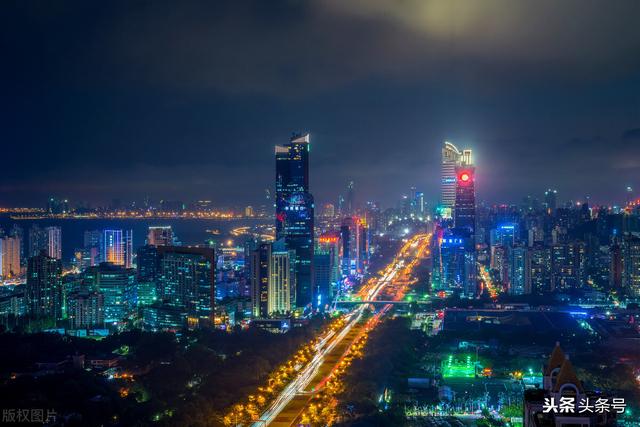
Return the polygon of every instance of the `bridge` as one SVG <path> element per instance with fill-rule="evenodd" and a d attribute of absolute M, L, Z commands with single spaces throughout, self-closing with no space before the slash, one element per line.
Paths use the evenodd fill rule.
<path fill-rule="evenodd" d="M 384 305 L 388 304 L 397 305 L 403 305 L 414 304 L 427 305 L 432 303 L 431 301 L 421 300 L 414 300 L 410 301 L 404 300 L 397 301 L 389 300 L 367 300 L 363 301 L 355 300 L 340 300 L 335 302 L 335 304 L 352 305 L 368 304 L 379 305 Z"/>

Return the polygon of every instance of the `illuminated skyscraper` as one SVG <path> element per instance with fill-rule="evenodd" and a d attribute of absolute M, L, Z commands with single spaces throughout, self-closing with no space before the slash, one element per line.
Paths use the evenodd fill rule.
<path fill-rule="evenodd" d="M 260 243 L 255 250 L 251 251 L 250 259 L 251 267 L 251 289 L 252 311 L 253 317 L 264 318 L 274 314 L 283 314 L 291 312 L 295 305 L 296 280 L 295 269 L 295 252 L 287 249 L 283 240 L 272 243 Z"/>
<path fill-rule="evenodd" d="M 92 290 L 99 292 L 103 295 L 104 313 L 104 321 L 112 327 L 122 328 L 127 322 L 136 309 L 137 301 L 135 271 L 132 269 L 123 268 L 123 266 L 106 262 L 90 268 L 85 271 L 85 281 L 91 285 Z"/>
<path fill-rule="evenodd" d="M 184 324 L 190 328 L 212 326 L 214 321 L 215 287 L 215 256 L 214 249 L 208 248 L 165 246 L 157 247 L 160 263 L 160 274 L 158 296 L 167 305 L 172 306 L 178 309 Z"/>
<path fill-rule="evenodd" d="M 260 243 L 255 250 L 251 251 L 250 259 L 251 287 L 252 315 L 255 317 L 263 318 L 267 317 L 269 313 L 268 298 L 270 272 L 271 252 L 272 247 L 270 243 Z"/>
<path fill-rule="evenodd" d="M 275 313 L 282 314 L 291 312 L 292 308 L 295 304 L 295 252 L 287 249 L 282 241 L 272 243 L 268 288 L 268 312 L 270 315 Z"/>
<path fill-rule="evenodd" d="M 58 259 L 62 258 L 61 227 L 52 226 L 45 229 L 47 237 L 47 252 L 50 257 Z"/>
<path fill-rule="evenodd" d="M 147 243 L 154 246 L 168 246 L 173 245 L 173 232 L 171 226 L 149 226 L 148 230 Z"/>
<path fill-rule="evenodd" d="M 456 183 L 457 179 L 456 174 L 456 168 L 460 163 L 462 154 L 455 145 L 449 142 L 445 142 L 442 151 L 441 178 L 441 204 L 444 209 L 451 211 L 455 205 L 456 189 Z"/>
<path fill-rule="evenodd" d="M 296 307 L 301 308 L 305 307 L 311 303 L 313 299 L 312 281 L 313 273 L 314 235 L 314 202 L 313 197 L 309 192 L 309 147 L 310 143 L 309 134 L 294 135 L 289 144 L 275 146 L 276 168 L 276 240 L 284 239 L 288 250 L 296 250 Z"/>
<path fill-rule="evenodd" d="M 461 151 L 453 144 L 445 141 L 442 151 L 441 176 L 441 215 L 445 218 L 451 218 L 454 207 L 456 203 L 457 193 L 457 187 L 459 183 L 459 178 L 458 167 L 472 167 L 472 152 L 469 148 Z"/>
<path fill-rule="evenodd" d="M 60 260 L 49 256 L 43 252 L 36 256 L 29 258 L 28 262 L 27 271 L 26 294 L 29 314 L 35 317 L 48 317 L 58 320 L 62 318 L 63 310 L 62 265 Z"/>
<path fill-rule="evenodd" d="M 124 234 L 122 230 L 104 230 L 103 241 L 103 249 L 102 253 L 105 262 L 107 262 L 127 268 L 132 268 L 132 230 L 125 230 Z"/>
<path fill-rule="evenodd" d="M 527 284 L 530 280 L 529 274 L 530 270 L 526 267 L 530 264 L 528 261 L 529 253 L 527 248 L 523 246 L 518 246 L 511 249 L 510 260 L 510 268 L 508 288 L 510 295 L 521 295 L 526 293 L 530 293 L 530 289 L 527 289 Z"/>
<path fill-rule="evenodd" d="M 475 202 L 475 168 L 471 166 L 460 166 L 456 168 L 456 178 L 457 182 L 456 186 L 454 214 L 454 223 L 456 228 L 468 230 L 473 237 L 475 233 L 475 213 L 476 209 Z"/>

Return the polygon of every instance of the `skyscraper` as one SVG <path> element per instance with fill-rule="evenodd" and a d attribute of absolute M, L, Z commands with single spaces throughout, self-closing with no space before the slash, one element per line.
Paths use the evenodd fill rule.
<path fill-rule="evenodd" d="M 523 246 L 517 246 L 511 249 L 510 263 L 509 284 L 508 290 L 511 295 L 522 295 L 530 292 L 530 289 L 527 289 L 527 284 L 530 280 L 529 276 L 530 270 L 526 267 L 530 264 L 528 261 L 529 253 L 527 248 Z"/>
<path fill-rule="evenodd" d="M 62 282 L 62 268 L 61 261 L 44 253 L 35 256 L 28 259 L 26 290 L 28 310 L 29 314 L 35 317 L 47 317 L 57 320 L 62 318 L 63 295 Z"/>
<path fill-rule="evenodd" d="M 133 313 L 137 304 L 135 273 L 134 269 L 128 269 L 116 264 L 105 262 L 97 266 L 91 267 L 85 271 L 85 279 L 93 290 L 99 292 L 103 295 L 104 311 L 104 321 L 111 326 L 122 327 Z"/>
<path fill-rule="evenodd" d="M 354 181 L 350 181 L 347 186 L 346 209 L 346 215 L 354 215 L 356 212 L 355 188 Z"/>
<path fill-rule="evenodd" d="M 104 261 L 127 268 L 132 268 L 132 231 L 130 230 L 117 230 L 104 230 L 102 256 L 104 257 Z"/>
<path fill-rule="evenodd" d="M 276 168 L 276 240 L 284 239 L 286 245 L 289 250 L 294 250 L 296 254 L 296 307 L 301 308 L 308 306 L 313 300 L 312 280 L 314 245 L 314 202 L 313 197 L 309 192 L 309 134 L 293 136 L 288 144 L 275 146 Z"/>
<path fill-rule="evenodd" d="M 469 231 L 472 237 L 475 233 L 475 170 L 474 166 L 464 165 L 456 168 L 456 178 L 457 182 L 456 186 L 454 214 L 454 223 L 456 228 L 465 229 Z"/>
<path fill-rule="evenodd" d="M 45 229 L 47 237 L 47 251 L 49 256 L 53 258 L 60 259 L 62 258 L 62 249 L 61 232 L 61 228 L 56 226 L 52 226 Z"/>
<path fill-rule="evenodd" d="M 291 250 L 287 250 L 283 242 L 274 242 L 272 246 L 267 298 L 268 312 L 270 314 L 278 313 L 283 314 L 291 312 L 292 308 L 295 303 L 295 252 Z"/>
<path fill-rule="evenodd" d="M 47 227 L 43 229 L 36 224 L 31 227 L 29 231 L 29 257 L 36 256 L 40 254 L 43 249 L 51 258 L 62 259 L 61 246 L 61 228 L 56 226 Z"/>
<path fill-rule="evenodd" d="M 454 144 L 445 141 L 442 151 L 441 176 L 441 206 L 450 213 L 455 205 L 456 189 L 456 183 L 457 179 L 456 174 L 456 167 L 459 165 L 462 154 Z"/>
<path fill-rule="evenodd" d="M 251 251 L 250 260 L 252 313 L 254 317 L 258 317 L 262 318 L 267 317 L 269 313 L 268 298 L 270 270 L 271 254 L 271 243 L 260 243 L 255 250 Z"/>
<path fill-rule="evenodd" d="M 212 326 L 214 322 L 215 284 L 215 254 L 214 249 L 210 248 L 167 246 L 161 246 L 157 248 L 160 261 L 159 298 L 169 305 L 179 309 L 184 323 L 190 328 Z"/>

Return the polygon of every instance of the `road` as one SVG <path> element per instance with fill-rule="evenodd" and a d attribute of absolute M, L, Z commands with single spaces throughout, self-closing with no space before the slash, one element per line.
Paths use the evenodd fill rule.
<path fill-rule="evenodd" d="M 308 403 L 312 394 L 320 390 L 349 347 L 363 331 L 364 325 L 362 318 L 366 305 L 362 305 L 350 312 L 347 316 L 344 326 L 340 330 L 327 333 L 318 343 L 313 358 L 283 390 L 253 425 L 255 427 L 271 426 L 276 427 L 288 427 L 293 425 Z M 403 298 L 406 291 L 412 283 L 408 278 L 416 264 L 428 253 L 431 234 L 421 234 L 413 237 L 406 242 L 392 261 L 378 276 L 371 279 L 362 286 L 358 293 L 362 300 L 374 300 L 382 294 L 385 300 L 398 300 Z M 391 308 L 391 304 L 387 304 L 375 315 L 381 317 Z"/>

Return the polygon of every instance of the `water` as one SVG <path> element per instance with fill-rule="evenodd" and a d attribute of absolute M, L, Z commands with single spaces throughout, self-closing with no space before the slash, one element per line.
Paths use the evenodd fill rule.
<path fill-rule="evenodd" d="M 268 219 L 236 219 L 228 220 L 206 219 L 49 219 L 27 220 L 14 220 L 6 216 L 0 216 L 0 227 L 8 232 L 15 223 L 22 228 L 25 240 L 24 244 L 28 246 L 28 231 L 34 223 L 41 227 L 54 226 L 61 226 L 62 240 L 62 256 L 64 261 L 72 258 L 74 250 L 83 247 L 85 231 L 90 230 L 116 229 L 133 230 L 133 250 L 145 244 L 148 226 L 172 226 L 174 234 L 181 243 L 185 245 L 201 244 L 209 240 L 217 240 L 233 238 L 229 233 L 231 229 L 238 227 L 273 223 Z M 220 231 L 220 235 L 214 235 L 205 231 L 215 229 Z"/>

